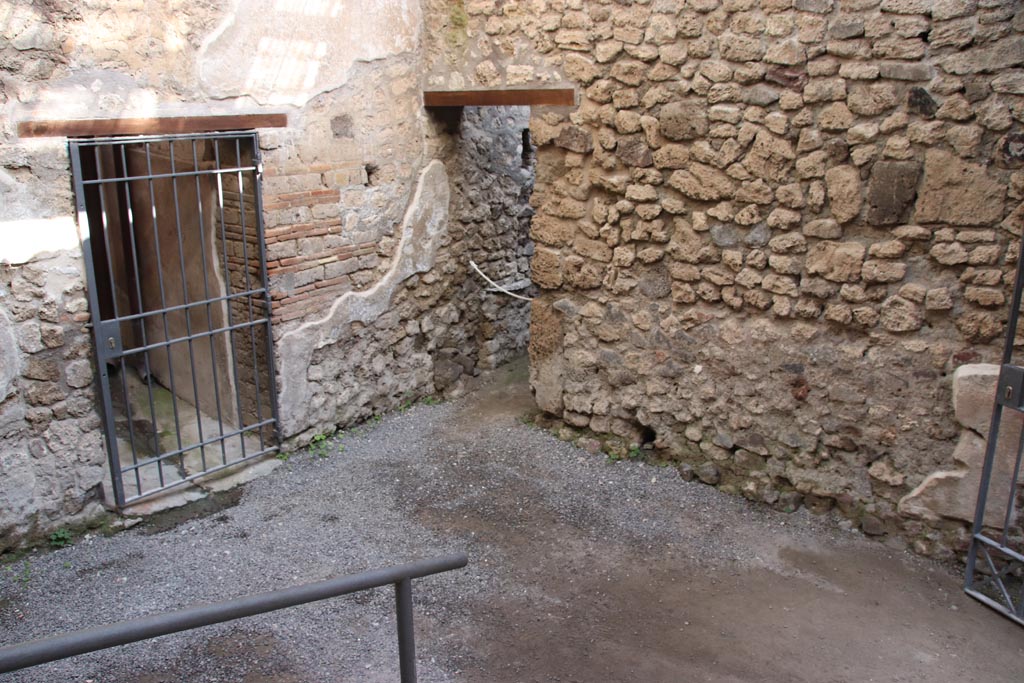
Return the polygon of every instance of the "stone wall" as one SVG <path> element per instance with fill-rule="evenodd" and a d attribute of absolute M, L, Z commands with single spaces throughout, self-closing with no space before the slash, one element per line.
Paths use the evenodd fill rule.
<path fill-rule="evenodd" d="M 628 3 L 597 0 L 540 0 L 520 3 L 458 2 L 431 6 L 432 87 L 543 86 L 569 82 L 581 93 L 578 108 L 535 110 L 530 126 L 538 151 L 532 274 L 544 293 L 532 307 L 531 374 L 540 407 L 564 421 L 566 435 L 601 440 L 605 449 L 625 455 L 637 446 L 679 463 L 683 474 L 788 510 L 803 503 L 816 510 L 838 509 L 868 534 L 902 533 L 924 554 L 963 548 L 965 521 L 959 511 L 898 504 L 933 472 L 957 469 L 953 450 L 961 429 L 952 415 L 951 374 L 960 363 L 996 359 L 1024 213 L 1021 123 L 1024 113 L 1024 11 L 1012 0 L 662 0 Z"/>
<path fill-rule="evenodd" d="M 526 347 L 527 307 L 490 292 L 469 267 L 470 258 L 502 284 L 520 284 L 529 277 L 528 198 L 534 172 L 521 153 L 526 110 L 467 110 L 456 117 L 431 115 L 422 108 L 423 16 L 415 0 L 378 0 L 355 11 L 329 3 L 296 5 L 263 0 L 145 3 L 113 2 L 0 2 L 0 111 L 0 202 L 6 207 L 0 219 L 0 337 L 17 340 L 2 347 L 0 482 L 0 549 L 97 511 L 106 468 L 87 322 L 83 258 L 77 235 L 66 143 L 63 139 L 18 139 L 17 122 L 31 119 L 130 118 L 284 111 L 288 127 L 260 131 L 265 231 L 284 448 L 294 448 L 317 435 L 436 393 L 459 394 L 467 380 Z M 252 195 L 223 187 L 232 274 L 245 274 L 240 219 L 253 226 Z M 256 399 L 255 377 L 239 376 L 246 412 Z M 256 248 L 251 231 L 245 249 Z M 252 349 L 247 337 L 236 349 Z"/>
<path fill-rule="evenodd" d="M 17 545 L 22 539 L 68 523 L 83 521 L 99 513 L 98 484 L 108 475 L 93 384 L 90 335 L 83 325 L 88 318 L 81 262 L 64 254 L 41 257 L 28 264 L 0 264 L 0 474 L 0 552 Z"/>

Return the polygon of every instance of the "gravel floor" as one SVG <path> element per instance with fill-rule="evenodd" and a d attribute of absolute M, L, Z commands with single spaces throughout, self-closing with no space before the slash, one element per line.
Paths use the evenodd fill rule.
<path fill-rule="evenodd" d="M 608 463 L 521 421 L 531 405 L 522 362 L 499 371 L 491 383 L 457 402 L 413 407 L 327 441 L 326 456 L 300 452 L 271 474 L 208 503 L 158 517 L 111 537 L 90 537 L 55 552 L 37 552 L 0 568 L 0 643 L 7 643 L 457 551 L 469 552 L 469 568 L 414 582 L 420 681 L 1021 681 L 1024 631 L 964 597 L 950 570 L 867 540 L 808 513 L 781 514 L 679 478 L 675 471 L 630 462 Z M 392 591 L 381 589 L 97 653 L 1 676 L 1 682 L 90 681 L 94 683 L 398 681 Z"/>

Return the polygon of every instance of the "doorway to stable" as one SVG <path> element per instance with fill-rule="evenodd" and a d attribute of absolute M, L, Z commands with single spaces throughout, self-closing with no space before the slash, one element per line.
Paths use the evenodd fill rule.
<path fill-rule="evenodd" d="M 278 451 L 276 395 L 259 181 L 260 167 L 257 135 L 253 132 L 196 135 L 82 139 L 69 142 L 80 228 L 82 232 L 93 333 L 114 501 L 119 506 Z"/>

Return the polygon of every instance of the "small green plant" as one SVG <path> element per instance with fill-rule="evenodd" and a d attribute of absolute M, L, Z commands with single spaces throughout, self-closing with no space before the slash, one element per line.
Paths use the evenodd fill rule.
<path fill-rule="evenodd" d="M 31 565 L 29 559 L 24 559 L 20 571 L 15 569 L 13 563 L 4 567 L 4 571 L 14 582 L 25 586 L 31 581 Z"/>
<path fill-rule="evenodd" d="M 412 407 L 413 403 L 411 399 L 407 399 L 401 403 L 398 409 L 400 413 L 404 413 Z"/>
<path fill-rule="evenodd" d="M 49 537 L 49 543 L 52 548 L 63 548 L 71 545 L 73 541 L 71 532 L 64 527 L 53 532 Z"/>
<path fill-rule="evenodd" d="M 329 443 L 328 439 L 332 434 L 325 432 L 315 435 L 312 439 L 310 445 L 310 449 L 313 454 L 314 455 L 321 458 L 326 458 L 330 453 Z"/>
<path fill-rule="evenodd" d="M 641 450 L 639 446 L 633 445 L 629 450 L 627 456 L 630 459 L 638 459 L 641 455 Z"/>
<path fill-rule="evenodd" d="M 283 452 L 279 452 L 275 457 L 279 460 L 283 462 L 288 462 L 289 458 L 290 458 L 290 454 Z"/>
<path fill-rule="evenodd" d="M 429 406 L 439 405 L 443 402 L 441 398 L 434 396 L 426 396 L 422 401 L 423 404 Z"/>

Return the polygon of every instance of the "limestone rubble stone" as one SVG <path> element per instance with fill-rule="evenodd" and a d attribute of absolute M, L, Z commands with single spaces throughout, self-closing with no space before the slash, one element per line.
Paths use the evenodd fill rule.
<path fill-rule="evenodd" d="M 840 224 L 844 224 L 854 219 L 859 215 L 863 199 L 859 171 L 851 166 L 836 166 L 824 173 L 832 217 Z"/>
<path fill-rule="evenodd" d="M 950 153 L 940 149 L 929 149 L 925 154 L 922 185 L 915 206 L 914 221 L 923 223 L 936 222 L 966 225 L 984 225 L 997 221 L 1002 218 L 1006 186 L 988 174 L 983 165 L 962 161 Z"/>
<path fill-rule="evenodd" d="M 859 280 L 866 250 L 863 245 L 856 242 L 846 242 L 822 241 L 811 247 L 808 253 L 806 263 L 808 273 L 819 275 L 825 279 L 834 282 L 855 282 Z"/>
<path fill-rule="evenodd" d="M 988 364 L 969 364 L 958 367 L 953 378 L 953 401 L 957 421 L 963 428 L 952 458 L 957 468 L 933 472 L 899 502 L 900 512 L 923 518 L 947 518 L 973 522 L 994 402 L 999 366 Z M 984 516 L 984 525 L 1002 530 L 1008 501 L 1005 492 L 1009 491 L 1013 475 L 1017 447 L 1024 424 L 1024 416 L 1014 410 L 1004 410 L 999 433 L 995 446 L 994 462 Z"/>
<path fill-rule="evenodd" d="M 878 161 L 872 167 L 868 184 L 866 200 L 868 208 L 865 220 L 872 225 L 882 226 L 898 224 L 905 220 L 909 209 L 915 200 L 920 172 L 920 165 L 915 161 Z"/>

